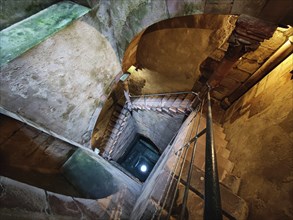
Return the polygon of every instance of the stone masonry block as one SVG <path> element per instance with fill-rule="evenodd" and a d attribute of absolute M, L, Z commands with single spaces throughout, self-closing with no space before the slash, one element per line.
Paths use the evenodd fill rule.
<path fill-rule="evenodd" d="M 260 64 L 259 64 L 255 61 L 247 59 L 243 59 L 237 64 L 237 68 L 241 70 L 245 71 L 251 74 L 253 74 L 260 66 Z"/>
<path fill-rule="evenodd" d="M 250 76 L 251 75 L 247 72 L 241 70 L 237 68 L 233 68 L 228 74 L 227 77 L 228 77 L 235 80 L 239 82 L 243 82 L 247 80 Z"/>
<path fill-rule="evenodd" d="M 207 14 L 230 14 L 232 7 L 233 1 L 231 0 L 226 0 L 222 1 L 216 0 L 208 0 L 206 3 L 204 11 Z"/>
<path fill-rule="evenodd" d="M 277 30 L 277 31 L 274 32 L 273 36 L 269 39 L 264 41 L 261 45 L 263 47 L 268 48 L 274 50 L 278 49 L 286 40 L 287 39 L 285 35 L 281 32 Z"/>
<path fill-rule="evenodd" d="M 274 50 L 272 49 L 261 46 L 259 46 L 258 49 L 252 52 L 250 52 L 244 55 L 244 59 L 245 58 L 256 61 L 257 62 L 260 64 L 261 64 L 269 58 L 274 52 Z"/>
<path fill-rule="evenodd" d="M 241 83 L 231 78 L 227 77 L 225 77 L 221 82 L 220 84 L 225 87 L 232 91 L 239 87 L 241 84 Z"/>

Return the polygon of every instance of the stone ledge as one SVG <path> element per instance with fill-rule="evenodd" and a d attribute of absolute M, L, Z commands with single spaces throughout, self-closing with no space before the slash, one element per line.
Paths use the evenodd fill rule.
<path fill-rule="evenodd" d="M 73 21 L 87 13 L 90 9 L 72 2 L 67 1 L 61 2 L 51 6 L 28 18 L 9 27 L 5 29 L 0 32 L 1 43 L 0 48 L 1 53 L 0 56 L 0 65 L 7 63 L 19 56 L 25 52 L 43 41 L 52 35 L 65 27 Z"/>

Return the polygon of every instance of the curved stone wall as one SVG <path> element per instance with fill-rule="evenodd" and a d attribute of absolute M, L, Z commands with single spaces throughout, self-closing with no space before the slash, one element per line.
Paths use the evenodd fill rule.
<path fill-rule="evenodd" d="M 92 131 L 100 111 L 108 94 L 108 88 L 115 77 L 120 71 L 120 65 L 111 46 L 102 34 L 82 20 L 77 20 L 67 27 L 53 36 L 2 67 L 1 72 L 1 86 L 0 90 L 1 96 L 0 104 L 2 107 L 2 112 L 11 112 L 21 117 L 20 120 L 32 124 L 36 127 L 75 145 L 88 146 Z"/>

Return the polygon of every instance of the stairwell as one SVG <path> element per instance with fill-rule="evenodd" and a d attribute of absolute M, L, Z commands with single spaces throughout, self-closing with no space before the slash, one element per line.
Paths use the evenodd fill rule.
<path fill-rule="evenodd" d="M 61 181 L 60 189 L 67 184 L 77 190 L 72 199 L 58 193 L 65 193 L 61 190 L 56 193 L 41 191 L 34 186 L 44 187 L 44 189 L 54 189 L 45 185 L 40 181 L 30 180 L 31 186 L 26 186 L 3 177 L 1 181 L 4 188 L 10 189 L 12 183 L 17 191 L 23 188 L 36 197 L 41 197 L 47 193 L 52 214 L 56 216 L 74 216 L 72 212 L 67 209 L 59 210 L 54 202 L 59 201 L 69 205 L 75 201 L 77 207 L 81 209 L 77 215 L 98 216 L 109 219 L 115 216 L 125 217 L 130 215 L 132 219 L 147 219 L 158 218 L 165 219 L 175 190 L 175 182 L 179 177 L 179 169 L 175 169 L 176 163 L 179 159 L 179 165 L 182 165 L 182 154 L 179 154 L 180 150 L 190 139 L 196 135 L 196 128 L 199 118 L 192 109 L 192 104 L 197 96 L 193 94 L 173 95 L 132 98 L 132 113 L 123 105 L 116 105 L 104 136 L 104 151 L 101 155 L 111 163 L 97 158 L 93 155 L 73 150 L 74 154 L 61 156 L 63 162 L 58 167 L 57 172 L 59 176 L 66 179 Z M 219 125 L 214 123 L 214 134 L 215 138 L 223 213 L 224 219 L 247 219 L 248 209 L 246 202 L 237 195 L 241 181 L 238 177 L 231 174 L 234 164 L 229 158 L 230 150 L 226 148 L 227 143 L 223 128 Z M 151 135 L 161 154 L 159 159 L 146 181 L 142 183 L 133 177 L 117 164 L 112 162 L 119 159 L 127 150 L 128 144 L 136 133 L 141 133 L 145 136 Z M 205 133 L 197 139 L 193 170 L 187 203 L 186 219 L 199 219 L 203 217 L 203 211 L 205 147 Z M 176 219 L 180 215 L 182 198 L 187 180 L 188 169 L 191 159 L 191 150 L 189 150 L 186 161 L 183 167 L 182 175 L 180 179 L 179 188 L 172 211 L 171 219 Z M 17 122 L 7 136 L 11 136 L 9 141 L 4 140 L 6 144 L 1 145 L 2 152 L 9 150 L 7 143 L 13 143 L 13 136 L 17 137 L 19 127 L 24 126 Z M 29 140 L 34 142 L 41 138 L 46 140 L 48 135 L 41 134 L 29 136 Z M 205 127 L 205 117 L 203 114 L 198 130 L 202 131 Z M 45 152 L 52 148 L 52 157 L 54 158 L 55 147 L 58 143 L 57 139 Z M 95 203 L 97 207 L 91 211 L 82 210 L 88 205 Z M 8 177 L 22 181 L 26 180 L 15 173 L 8 176 Z M 153 135 L 164 131 L 172 135 L 168 137 L 161 137 Z M 107 193 L 106 198 L 92 199 L 101 194 L 94 192 Z M 96 168 L 106 170 L 92 177 Z M 14 196 L 6 193 L 3 198 L 15 200 Z M 20 204 L 23 200 L 18 203 L 11 202 L 12 206 L 25 208 Z M 109 179 L 106 185 L 101 181 L 103 176 Z M 35 157 L 37 153 L 42 151 L 37 150 L 29 155 Z M 42 149 L 43 142 L 34 148 Z M 34 212 L 42 216 L 43 214 L 34 208 Z M 66 145 L 60 149 L 73 149 Z M 55 181 L 57 177 L 51 176 L 51 181 Z M 14 154 L 21 158 L 21 152 Z M 1 175 L 7 176 L 3 170 Z M 41 172 L 38 176 L 45 176 Z M 84 174 L 81 180 L 80 173 Z M 153 120 L 153 124 L 148 122 Z M 161 142 L 168 143 L 162 145 Z M 30 156 L 25 160 L 30 160 Z M 124 201 L 121 205 L 122 197 Z M 27 133 L 32 135 L 34 132 Z M 28 207 L 32 206 L 29 202 Z M 12 157 L 11 164 L 14 161 Z M 6 167 L 12 166 L 8 164 Z M 19 215 L 23 215 L 22 211 Z"/>
<path fill-rule="evenodd" d="M 193 110 L 193 104 L 197 98 L 196 94 L 188 93 L 187 94 L 155 95 L 132 97 L 131 102 L 132 112 L 128 110 L 126 106 L 118 105 L 113 113 L 104 136 L 104 142 L 105 150 L 103 154 L 104 158 L 113 159 L 109 155 L 115 155 L 115 149 L 118 149 L 119 139 L 126 141 L 136 132 L 137 120 L 134 116 L 138 113 L 153 117 L 149 113 L 155 114 L 161 117 L 168 116 L 170 120 L 177 115 L 181 115 L 182 119 L 188 117 L 179 130 L 175 141 L 162 150 L 162 154 L 153 171 L 143 186 L 142 193 L 135 204 L 132 216 L 139 216 L 143 219 L 160 218 L 164 219 L 169 207 L 170 199 L 173 195 L 175 186 L 174 183 L 178 176 L 178 170 L 174 171 L 175 161 L 180 160 L 180 164 L 182 163 L 181 159 L 176 155 L 174 151 L 179 149 L 196 135 L 196 127 L 200 116 L 195 116 Z M 248 215 L 248 207 L 245 201 L 237 195 L 241 182 L 240 178 L 231 174 L 235 164 L 229 159 L 230 151 L 227 147 L 226 136 L 222 127 L 218 124 L 214 123 L 214 133 L 215 145 L 217 156 L 218 170 L 222 200 L 223 216 L 224 219 L 246 219 Z M 204 134 L 197 139 L 192 178 L 187 205 L 188 219 L 194 219 L 203 218 L 204 194 L 205 145 L 206 139 L 206 135 Z M 184 165 L 176 201 L 172 211 L 172 218 L 176 218 L 180 212 L 180 206 L 187 179 L 188 168 L 191 160 L 191 150 L 188 150 L 187 159 Z M 198 129 L 200 131 L 204 129 L 206 125 L 206 120 L 204 114 Z M 164 200 L 166 200 L 164 210 L 160 213 Z M 170 192 L 166 195 L 169 185 L 171 185 Z M 175 173 L 174 178 L 171 176 Z M 156 126 L 160 126 L 158 122 Z"/>
<path fill-rule="evenodd" d="M 175 181 L 179 175 L 179 170 L 174 171 L 175 163 L 178 159 L 178 149 L 182 148 L 190 139 L 196 135 L 196 127 L 200 116 L 195 116 L 193 111 L 185 121 L 181 127 L 175 140 L 169 145 L 163 153 L 167 155 L 162 155 L 155 173 L 151 176 L 143 189 L 142 195 L 138 199 L 132 215 L 133 219 L 137 219 L 133 216 L 141 216 L 140 219 L 152 219 L 160 218 L 165 219 L 170 204 L 170 198 L 174 197 Z M 222 199 L 223 219 L 246 219 L 248 215 L 248 207 L 246 202 L 237 195 L 241 183 L 241 179 L 231 174 L 235 164 L 229 158 L 230 150 L 226 148 L 227 144 L 223 128 L 219 125 L 214 123 L 213 127 L 220 185 Z M 204 193 L 205 141 L 205 134 L 197 139 L 195 156 L 187 206 L 188 219 L 203 219 Z M 181 96 L 147 97 L 142 97 L 134 99 L 132 105 L 132 109 L 140 111 L 154 111 L 167 114 L 188 114 L 195 97 L 189 95 Z M 191 160 L 191 150 L 188 150 L 187 159 L 184 165 L 175 204 L 173 208 L 171 217 L 175 219 L 180 215 L 181 205 L 184 189 L 187 179 L 188 168 Z M 198 131 L 204 130 L 206 124 L 205 116 L 202 116 Z M 161 212 L 164 201 L 166 206 Z M 171 176 L 175 173 L 174 178 Z M 171 188 L 167 189 L 170 184 Z"/>

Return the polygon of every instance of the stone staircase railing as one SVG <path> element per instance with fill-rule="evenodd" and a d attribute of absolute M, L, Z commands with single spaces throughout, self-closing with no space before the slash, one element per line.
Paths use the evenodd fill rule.
<path fill-rule="evenodd" d="M 131 96 L 132 102 L 132 109 L 135 110 L 150 110 L 172 114 L 188 114 L 193 110 L 192 105 L 194 101 L 197 96 L 197 94 L 193 92 L 180 92 L 176 93 L 169 93 L 157 94 L 147 95 L 135 96 Z"/>

